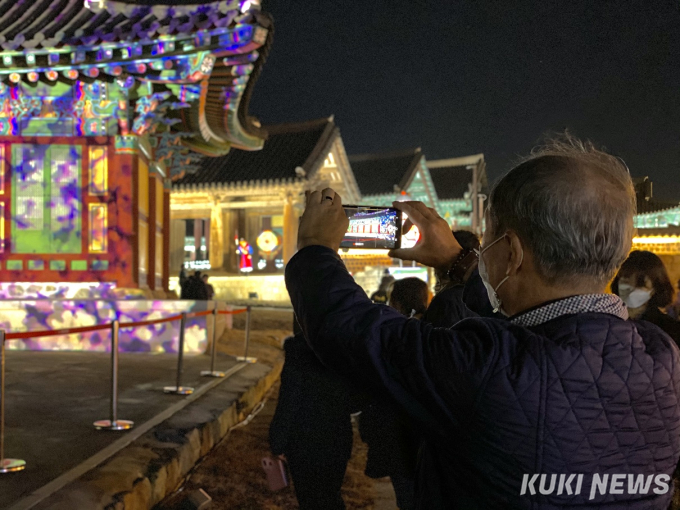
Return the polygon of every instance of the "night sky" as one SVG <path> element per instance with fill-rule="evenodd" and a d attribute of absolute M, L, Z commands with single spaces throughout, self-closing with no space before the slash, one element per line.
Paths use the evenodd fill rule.
<path fill-rule="evenodd" d="M 575 135 L 593 140 L 625 160 L 634 176 L 649 175 L 654 182 L 654 198 L 680 200 L 680 11 L 678 1 L 536 0 L 430 0 L 264 0 L 263 9 L 274 16 L 275 30 L 272 50 L 254 92 L 249 110 L 265 124 L 306 120 L 334 114 L 349 154 L 397 150 L 422 147 L 428 160 L 484 152 L 492 180 L 508 170 L 520 155 L 528 153 L 545 132 L 568 129 Z"/>

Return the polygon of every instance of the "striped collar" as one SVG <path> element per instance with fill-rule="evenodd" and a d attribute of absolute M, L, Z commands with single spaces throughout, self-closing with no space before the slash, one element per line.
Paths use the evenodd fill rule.
<path fill-rule="evenodd" d="M 611 294 L 587 294 L 569 297 L 543 305 L 510 318 L 510 323 L 528 327 L 539 325 L 561 316 L 582 313 L 604 313 L 613 315 L 621 318 L 625 320 L 628 319 L 628 314 L 627 307 L 618 296 Z"/>

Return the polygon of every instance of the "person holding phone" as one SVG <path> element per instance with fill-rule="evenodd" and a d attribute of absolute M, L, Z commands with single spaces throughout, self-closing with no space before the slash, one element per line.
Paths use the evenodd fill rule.
<path fill-rule="evenodd" d="M 680 458 L 680 352 L 674 341 L 658 327 L 644 321 L 630 321 L 624 301 L 604 290 L 629 253 L 632 244 L 635 195 L 629 171 L 622 161 L 572 137 L 540 149 L 505 175 L 492 190 L 485 215 L 486 227 L 479 252 L 462 250 L 444 219 L 420 202 L 395 203 L 421 231 L 422 239 L 415 247 L 390 251 L 391 256 L 415 261 L 464 280 L 477 259 L 480 278 L 493 309 L 505 318 L 468 318 L 448 329 L 436 328 L 371 302 L 347 271 L 337 252 L 348 225 L 341 198 L 330 188 L 310 194 L 299 227 L 298 252 L 286 266 L 286 285 L 306 339 L 323 364 L 374 394 L 388 393 L 418 423 L 425 439 L 420 453 L 416 486 L 417 509 L 478 509 L 509 508 L 543 510 L 568 507 L 667 510 L 673 494 L 673 474 Z M 653 478 L 653 489 L 642 493 L 597 485 L 606 475 Z M 577 491 L 549 483 L 559 475 L 585 477 L 584 486 Z"/>

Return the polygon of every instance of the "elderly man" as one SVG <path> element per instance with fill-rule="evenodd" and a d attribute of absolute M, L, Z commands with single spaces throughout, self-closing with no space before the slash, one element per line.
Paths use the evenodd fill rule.
<path fill-rule="evenodd" d="M 371 302 L 349 274 L 336 253 L 348 223 L 339 196 L 329 189 L 310 194 L 299 232 L 299 251 L 286 268 L 286 281 L 296 313 L 310 345 L 324 364 L 378 394 L 390 396 L 419 421 L 426 440 L 421 452 L 416 492 L 420 509 L 567 508 L 667 509 L 672 495 L 672 475 L 680 456 L 680 356 L 674 342 L 653 324 L 629 321 L 624 303 L 603 291 L 631 248 L 635 196 L 630 177 L 622 162 L 581 142 L 570 140 L 537 153 L 508 173 L 496 186 L 490 197 L 478 269 L 493 306 L 509 318 L 467 318 L 450 329 L 438 329 Z M 476 256 L 461 250 L 444 220 L 421 203 L 396 203 L 420 229 L 422 241 L 412 249 L 394 251 L 391 255 L 417 261 L 457 278 L 467 278 Z"/>

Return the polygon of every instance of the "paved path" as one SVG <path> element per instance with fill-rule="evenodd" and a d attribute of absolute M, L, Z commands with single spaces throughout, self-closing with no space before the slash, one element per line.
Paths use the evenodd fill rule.
<path fill-rule="evenodd" d="M 110 370 L 110 358 L 109 354 L 74 352 L 7 351 L 6 364 L 6 457 L 24 459 L 28 466 L 23 472 L 0 475 L 0 509 L 8 507 L 14 501 L 29 494 L 121 437 L 124 432 L 96 431 L 91 424 L 95 421 L 109 418 Z M 163 394 L 162 387 L 175 385 L 176 369 L 176 355 L 152 354 L 121 354 L 119 366 L 119 419 L 132 419 L 139 425 L 185 397 Z M 205 356 L 185 357 L 183 385 L 198 387 L 212 380 L 200 377 L 200 371 L 209 368 L 209 358 Z M 236 363 L 232 357 L 218 357 L 218 368 L 224 370 Z"/>

